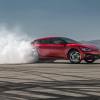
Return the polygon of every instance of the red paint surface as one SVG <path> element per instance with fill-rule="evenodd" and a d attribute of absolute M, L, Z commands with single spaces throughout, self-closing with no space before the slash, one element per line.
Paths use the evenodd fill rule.
<path fill-rule="evenodd" d="M 72 44 L 68 43 L 70 44 L 31 44 L 34 46 L 37 48 L 38 48 L 38 53 L 39 51 L 40 58 L 52 58 L 50 57 L 57 59 L 68 59 L 68 54 L 71 49 L 75 49 L 79 51 L 81 55 L 81 59 L 84 59 L 85 56 L 83 55 L 88 54 L 100 55 L 100 50 L 98 50 L 95 46 L 91 45 L 89 45 L 78 43 L 70 43 Z M 93 50 L 89 52 L 84 52 L 79 48 L 83 48 L 82 47 L 86 48 L 90 48 Z M 38 40 L 49 39 L 54 38 L 56 37 L 46 37 L 44 38 L 40 38 L 36 40 Z"/>

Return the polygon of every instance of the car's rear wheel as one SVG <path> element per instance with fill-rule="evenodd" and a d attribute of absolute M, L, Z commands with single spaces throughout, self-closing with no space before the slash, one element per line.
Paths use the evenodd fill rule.
<path fill-rule="evenodd" d="M 69 59 L 71 63 L 76 64 L 80 63 L 81 61 L 81 56 L 79 51 L 75 50 L 71 50 L 69 53 Z"/>
<path fill-rule="evenodd" d="M 94 56 L 92 55 L 86 55 L 86 56 L 85 60 L 84 58 L 85 62 L 89 63 L 93 63 L 95 60 Z"/>
<path fill-rule="evenodd" d="M 35 48 L 32 49 L 33 62 L 34 63 L 38 62 L 39 61 L 39 57 L 38 50 Z"/>
<path fill-rule="evenodd" d="M 56 60 L 52 59 L 43 59 L 45 60 L 41 59 L 40 59 L 39 55 L 38 50 L 37 48 L 33 48 L 32 50 L 33 62 L 34 63 L 52 63 Z"/>

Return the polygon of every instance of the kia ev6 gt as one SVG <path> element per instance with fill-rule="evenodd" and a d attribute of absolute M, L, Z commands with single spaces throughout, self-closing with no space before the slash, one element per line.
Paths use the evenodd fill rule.
<path fill-rule="evenodd" d="M 40 38 L 35 40 L 31 42 L 33 49 L 33 55 L 36 59 L 36 62 L 43 61 L 47 61 L 54 62 L 56 60 L 61 59 L 68 60 L 72 63 L 76 64 L 81 62 L 82 60 L 86 60 L 84 61 L 88 63 L 92 63 L 96 60 L 100 58 L 100 51 L 96 46 L 90 45 L 86 45 L 71 39 L 64 37 L 43 37 L 45 38 Z"/>

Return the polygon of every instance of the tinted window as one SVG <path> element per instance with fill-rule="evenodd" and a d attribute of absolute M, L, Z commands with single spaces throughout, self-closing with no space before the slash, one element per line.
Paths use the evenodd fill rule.
<path fill-rule="evenodd" d="M 39 43 L 44 44 L 50 44 L 50 40 L 49 39 L 45 39 L 43 40 L 39 40 Z"/>
<path fill-rule="evenodd" d="M 62 39 L 67 43 L 78 43 L 80 42 L 67 38 L 63 37 Z"/>
<path fill-rule="evenodd" d="M 53 44 L 62 44 L 66 42 L 62 39 L 60 38 L 52 38 L 51 41 Z"/>

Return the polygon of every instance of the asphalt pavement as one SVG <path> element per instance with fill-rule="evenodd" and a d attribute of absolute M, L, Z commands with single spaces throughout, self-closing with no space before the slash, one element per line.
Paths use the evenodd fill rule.
<path fill-rule="evenodd" d="M 0 65 L 0 100 L 100 100 L 100 61 L 98 61 L 93 64 L 88 64 L 84 63 L 80 64 L 71 64 L 65 61 L 57 61 L 59 62 L 51 63 L 46 63 L 28 64 L 4 64 Z"/>

